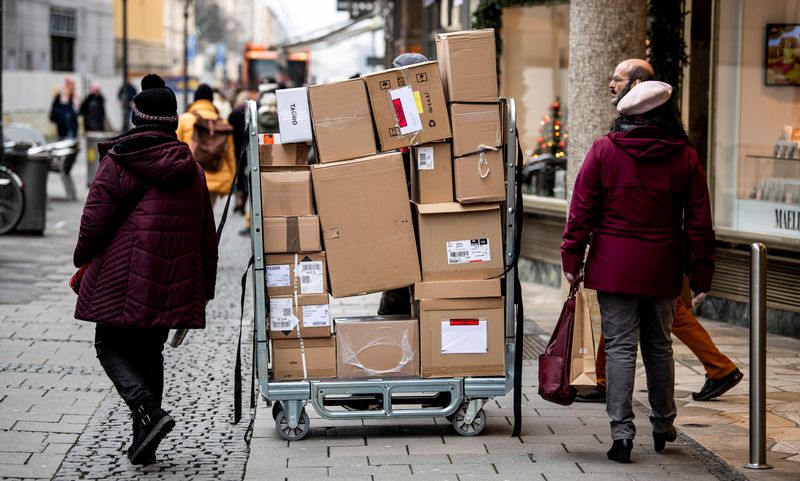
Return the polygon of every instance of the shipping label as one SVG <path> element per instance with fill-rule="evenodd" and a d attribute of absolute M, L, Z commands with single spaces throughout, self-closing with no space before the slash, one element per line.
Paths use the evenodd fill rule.
<path fill-rule="evenodd" d="M 487 238 L 453 241 L 446 242 L 448 265 L 478 262 L 486 262 L 491 261 L 489 239 Z"/>
<path fill-rule="evenodd" d="M 487 319 L 483 318 L 460 318 L 456 319 L 445 319 L 441 321 L 441 354 L 482 354 L 488 352 L 488 342 Z"/>
<path fill-rule="evenodd" d="M 310 327 L 329 327 L 331 324 L 329 310 L 329 305 L 325 304 L 321 305 L 312 305 L 302 306 L 303 327 L 309 328 Z"/>
<path fill-rule="evenodd" d="M 267 288 L 286 287 L 291 286 L 290 268 L 289 264 L 282 264 L 278 265 L 267 265 L 265 269 L 266 273 Z"/>
<path fill-rule="evenodd" d="M 407 86 L 391 90 L 389 92 L 397 124 L 401 135 L 417 132 L 422 130 L 422 122 L 418 110 L 416 101 L 411 87 Z"/>
<path fill-rule="evenodd" d="M 434 147 L 417 147 L 417 170 L 434 170 Z"/>
<path fill-rule="evenodd" d="M 301 292 L 303 294 L 320 294 L 324 292 L 323 277 L 323 265 L 322 261 L 303 261 L 298 264 L 295 274 L 300 278 Z"/>
<path fill-rule="evenodd" d="M 284 298 L 276 299 L 272 298 L 269 302 L 270 312 L 269 311 L 270 323 L 270 330 L 277 331 L 291 331 L 298 325 L 298 318 L 293 314 L 292 303 L 292 299 L 282 299 Z"/>

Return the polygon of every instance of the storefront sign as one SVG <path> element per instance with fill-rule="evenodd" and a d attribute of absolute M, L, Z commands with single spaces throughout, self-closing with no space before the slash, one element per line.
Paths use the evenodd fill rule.
<path fill-rule="evenodd" d="M 738 230 L 775 235 L 786 237 L 800 238 L 800 205 L 781 203 L 747 199 L 737 200 L 738 210 Z"/>

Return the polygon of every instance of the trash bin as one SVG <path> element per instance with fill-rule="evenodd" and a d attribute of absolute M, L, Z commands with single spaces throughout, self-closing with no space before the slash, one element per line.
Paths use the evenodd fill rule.
<path fill-rule="evenodd" d="M 28 154 L 27 150 L 6 149 L 4 156 L 4 160 L 20 178 L 23 184 L 25 200 L 25 207 L 24 214 L 14 231 L 27 233 L 44 234 L 46 222 L 47 196 L 47 182 L 49 163 L 49 154 Z"/>
<path fill-rule="evenodd" d="M 98 143 L 109 140 L 118 135 L 117 132 L 103 131 L 86 132 L 87 152 L 87 187 L 90 187 L 98 167 L 100 159 L 98 150 L 97 149 Z"/>

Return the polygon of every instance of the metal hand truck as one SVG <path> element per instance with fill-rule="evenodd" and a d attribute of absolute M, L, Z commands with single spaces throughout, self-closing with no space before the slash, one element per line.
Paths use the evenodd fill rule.
<path fill-rule="evenodd" d="M 375 419 L 421 417 L 447 417 L 458 434 L 469 436 L 480 434 L 486 426 L 486 416 L 482 408 L 490 398 L 507 394 L 514 385 L 516 356 L 522 354 L 515 344 L 518 328 L 515 298 L 516 260 L 518 255 L 517 222 L 517 189 L 516 180 L 517 144 L 514 99 L 500 99 L 503 116 L 503 148 L 507 182 L 507 197 L 504 211 L 506 280 L 505 285 L 505 377 L 476 377 L 429 379 L 397 379 L 276 381 L 271 378 L 268 327 L 263 235 L 261 222 L 262 210 L 259 169 L 257 107 L 255 101 L 248 101 L 246 108 L 246 129 L 249 137 L 246 152 L 249 172 L 252 252 L 254 257 L 253 279 L 255 327 L 254 351 L 255 377 L 260 394 L 271 404 L 277 433 L 286 440 L 300 440 L 308 434 L 311 423 L 304 407 L 310 402 L 320 416 L 329 420 L 348 419 Z M 519 425 L 515 418 L 515 432 Z"/>

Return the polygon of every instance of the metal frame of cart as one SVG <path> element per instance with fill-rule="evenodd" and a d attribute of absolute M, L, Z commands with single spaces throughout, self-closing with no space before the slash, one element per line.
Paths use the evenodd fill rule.
<path fill-rule="evenodd" d="M 286 440 L 300 440 L 308 434 L 311 424 L 304 408 L 309 401 L 319 415 L 327 419 L 379 419 L 409 417 L 447 417 L 460 435 L 478 435 L 484 428 L 487 420 L 482 406 L 491 398 L 507 394 L 513 386 L 515 355 L 515 293 L 513 282 L 505 282 L 505 377 L 492 377 L 425 379 L 317 380 L 277 382 L 270 379 L 269 364 L 270 360 L 266 305 L 264 251 L 262 225 L 262 207 L 260 186 L 256 103 L 248 100 L 246 109 L 247 151 L 250 187 L 251 239 L 254 261 L 253 275 L 255 331 L 254 348 L 255 375 L 261 395 L 273 404 L 272 412 L 278 434 Z M 500 102 L 503 119 L 503 149 L 506 168 L 507 192 L 504 224 L 506 241 L 504 251 L 507 281 L 516 277 L 515 254 L 516 245 L 515 230 L 516 197 L 516 183 L 515 170 L 517 150 L 515 100 L 502 98 Z M 408 405 L 420 405 L 419 408 L 402 409 Z M 345 408 L 350 410 L 338 410 L 333 408 Z"/>

